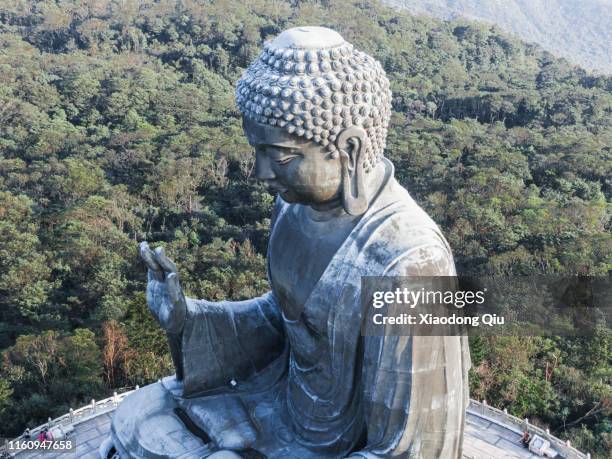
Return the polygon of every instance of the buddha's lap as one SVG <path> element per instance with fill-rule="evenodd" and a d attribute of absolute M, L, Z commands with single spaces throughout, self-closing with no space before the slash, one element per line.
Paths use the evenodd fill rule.
<path fill-rule="evenodd" d="M 147 457 L 204 457 L 222 446 L 217 442 L 208 442 L 194 434 L 177 413 L 180 405 L 161 383 L 156 383 L 140 389 L 126 398 L 115 412 L 113 420 L 113 441 L 118 451 L 128 457 L 134 458 Z M 277 459 L 289 457 L 299 457 L 306 459 L 333 457 L 311 451 L 298 444 L 292 432 L 282 422 L 279 413 L 278 399 L 271 401 L 278 390 L 274 389 L 265 393 L 254 394 L 245 396 L 249 414 L 257 424 L 257 441 L 242 448 L 231 448 L 249 452 L 248 457 L 266 457 L 270 459 Z M 225 455 L 211 456 L 217 459 L 231 459 L 237 456 L 230 451 L 215 451 Z"/>

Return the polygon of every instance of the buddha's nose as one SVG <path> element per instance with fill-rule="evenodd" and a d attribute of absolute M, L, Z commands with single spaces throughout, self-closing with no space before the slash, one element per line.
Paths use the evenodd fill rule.
<path fill-rule="evenodd" d="M 271 166 L 271 161 L 269 157 L 265 154 L 259 151 L 256 151 L 255 172 L 255 177 L 260 180 L 271 180 L 276 178 Z"/>

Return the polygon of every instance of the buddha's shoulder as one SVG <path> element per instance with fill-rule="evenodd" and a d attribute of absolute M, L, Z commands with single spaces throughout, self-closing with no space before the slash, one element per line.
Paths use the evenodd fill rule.
<path fill-rule="evenodd" d="M 425 233 L 440 232 L 439 227 L 423 208 L 415 201 L 406 189 L 393 179 L 381 194 L 375 203 L 376 207 L 371 217 L 388 220 L 390 225 L 395 226 L 404 235 L 408 232 Z"/>
<path fill-rule="evenodd" d="M 377 209 L 370 215 L 372 232 L 369 239 L 378 241 L 379 246 L 395 258 L 410 253 L 419 253 L 421 257 L 429 255 L 433 257 L 438 257 L 443 254 L 452 259 L 451 250 L 440 228 L 421 206 L 412 198 L 406 189 L 394 181 L 384 192 L 377 204 Z"/>

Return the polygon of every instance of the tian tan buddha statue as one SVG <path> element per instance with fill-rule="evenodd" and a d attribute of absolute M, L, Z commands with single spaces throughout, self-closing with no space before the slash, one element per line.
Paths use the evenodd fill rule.
<path fill-rule="evenodd" d="M 268 44 L 238 82 L 236 94 L 246 137 L 256 152 L 255 175 L 278 194 L 273 212 L 267 260 L 270 291 L 263 296 L 244 301 L 212 302 L 183 296 L 176 265 L 159 249 L 153 251 L 143 242 L 140 253 L 148 268 L 147 298 L 150 309 L 166 332 L 177 374 L 135 392 L 124 400 L 114 414 L 111 438 L 101 452 L 103 457 L 140 458 L 369 458 L 460 458 L 466 405 L 469 355 L 463 336 L 364 336 L 361 332 L 361 276 L 455 276 L 452 252 L 437 226 L 394 178 L 394 167 L 383 155 L 390 116 L 391 94 L 385 72 L 376 60 L 355 48 L 334 31 L 317 26 L 288 29 Z"/>

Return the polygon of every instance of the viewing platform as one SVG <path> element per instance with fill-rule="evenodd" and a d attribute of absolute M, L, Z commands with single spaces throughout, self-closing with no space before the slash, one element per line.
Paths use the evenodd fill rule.
<path fill-rule="evenodd" d="M 536 435 L 550 442 L 550 446 L 557 454 L 557 459 L 590 459 L 590 454 L 581 452 L 571 446 L 569 442 L 565 442 L 555 437 L 546 431 L 514 416 L 481 402 L 471 400 L 467 415 L 463 451 L 463 458 L 468 459 L 518 459 L 543 457 L 533 453 L 522 445 L 521 440 L 524 430 L 528 430 L 532 437 Z M 62 458 L 99 459 L 99 447 L 109 434 L 113 411 L 124 398 L 134 391 L 130 390 L 99 401 L 93 401 L 85 406 L 31 430 L 32 437 L 36 436 L 40 430 L 46 427 L 50 429 L 62 429 L 68 432 L 68 438 L 76 442 L 76 451 L 60 454 L 23 451 L 11 454 L 16 459 L 26 459 L 42 457 L 47 459 Z M 0 449 L 0 453 L 7 452 L 5 444 Z"/>

